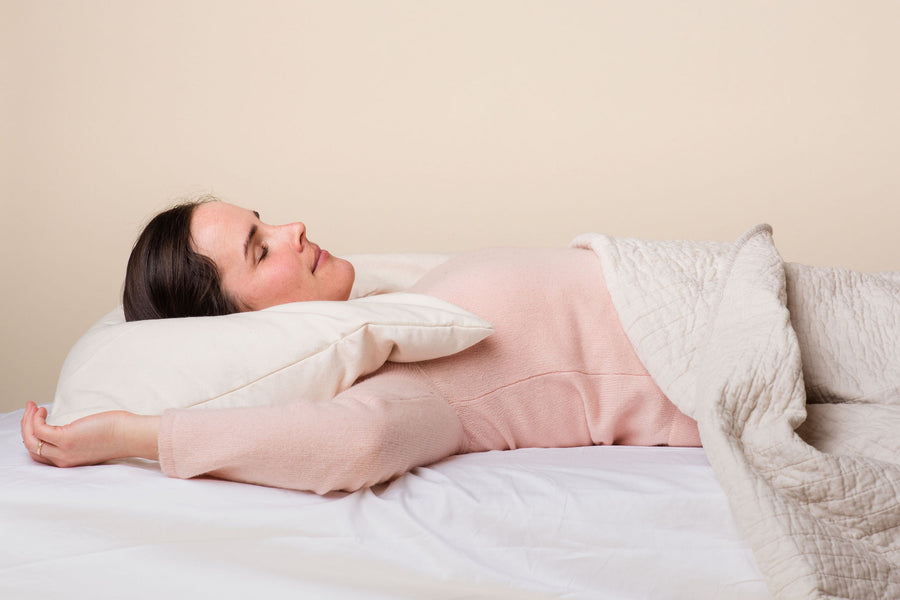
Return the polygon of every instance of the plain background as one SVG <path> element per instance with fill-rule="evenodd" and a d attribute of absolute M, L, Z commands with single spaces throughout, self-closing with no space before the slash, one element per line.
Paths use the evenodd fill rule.
<path fill-rule="evenodd" d="M 125 264 L 136 233 L 152 214 L 181 198 L 207 192 L 258 210 L 270 223 L 304 220 L 312 238 L 334 253 L 456 251 L 496 245 L 563 246 L 583 230 L 639 237 L 731 240 L 757 222 L 770 222 L 785 260 L 872 270 L 898 269 L 897 232 L 900 193 L 900 2 L 885 1 L 463 1 L 400 1 L 0 0 L 0 191 L 2 195 L 2 356 L 0 360 L 0 410 L 52 400 L 59 369 L 69 348 L 88 326 L 119 303 Z"/>

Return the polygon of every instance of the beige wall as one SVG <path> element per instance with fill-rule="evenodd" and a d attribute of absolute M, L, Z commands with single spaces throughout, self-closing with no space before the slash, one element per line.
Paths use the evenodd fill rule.
<path fill-rule="evenodd" d="M 117 304 L 127 253 L 139 227 L 151 214 L 178 197 L 206 191 L 258 209 L 269 222 L 303 219 L 315 240 L 337 253 L 372 251 L 453 251 L 488 245 L 560 246 L 585 229 L 643 237 L 731 239 L 758 221 L 771 222 L 785 259 L 874 270 L 900 268 L 895 234 L 900 216 L 900 81 L 898 74 L 900 4 L 893 1 L 693 2 L 426 1 L 422 0 L 296 2 L 0 0 L 0 128 L 3 311 L 0 410 L 51 400 L 59 368 L 69 347 L 94 320 Z"/>

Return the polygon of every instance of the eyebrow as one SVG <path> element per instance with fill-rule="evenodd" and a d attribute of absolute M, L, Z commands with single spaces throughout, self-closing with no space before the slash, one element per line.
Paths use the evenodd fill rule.
<path fill-rule="evenodd" d="M 253 224 L 244 243 L 243 247 L 243 251 L 244 259 L 247 260 L 247 258 L 249 247 L 258 230 L 257 224 Z M 256 217 L 259 221 L 259 214 L 257 211 L 253 211 L 253 213 Z"/>

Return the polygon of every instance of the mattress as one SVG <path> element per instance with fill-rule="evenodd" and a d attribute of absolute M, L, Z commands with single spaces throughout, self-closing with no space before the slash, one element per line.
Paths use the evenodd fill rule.
<path fill-rule="evenodd" d="M 0 597 L 7 599 L 43 597 L 128 598 L 192 597 L 245 598 L 264 592 L 270 598 L 373 599 L 435 598 L 597 599 L 770 598 L 748 547 L 736 529 L 725 496 L 700 448 L 593 447 L 560 449 L 525 449 L 454 456 L 371 489 L 325 496 L 210 479 L 179 480 L 163 477 L 156 463 L 132 459 L 66 470 L 33 463 L 23 448 L 18 428 L 22 411 L 0 414 Z"/>

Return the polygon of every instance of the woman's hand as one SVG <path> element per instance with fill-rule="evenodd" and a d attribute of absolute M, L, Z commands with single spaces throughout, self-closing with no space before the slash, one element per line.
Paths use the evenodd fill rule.
<path fill-rule="evenodd" d="M 157 460 L 156 438 L 160 418 L 135 415 L 125 411 L 110 411 L 84 417 L 64 426 L 51 426 L 46 423 L 47 411 L 28 401 L 21 423 L 21 430 L 23 441 L 33 460 L 46 464 L 64 467 L 98 464 L 112 459 L 135 456 Z"/>

